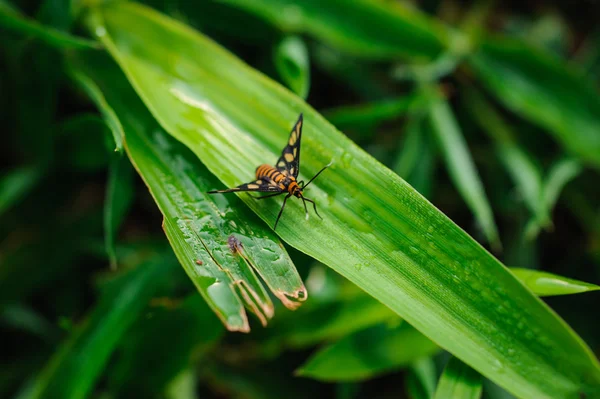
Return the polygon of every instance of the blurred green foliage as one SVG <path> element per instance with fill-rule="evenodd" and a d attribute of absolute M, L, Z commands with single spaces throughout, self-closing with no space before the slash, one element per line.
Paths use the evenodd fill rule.
<path fill-rule="evenodd" d="M 116 98 L 122 79 L 104 79 L 115 86 L 102 87 L 72 68 L 84 49 L 91 58 L 106 60 L 106 51 L 86 27 L 87 11 L 102 1 L 34 0 L 0 0 L 0 117 L 4 144 L 0 148 L 0 351 L 0 397 L 31 398 L 139 397 L 176 398 L 278 398 L 282 397 L 347 398 L 509 398 L 518 388 L 497 386 L 435 344 L 363 290 L 304 253 L 283 244 L 249 208 L 235 198 L 208 208 L 213 218 L 233 212 L 255 236 L 244 244 L 249 258 L 231 258 L 225 245 L 223 258 L 210 258 L 224 237 L 179 240 L 176 226 L 161 223 L 182 201 L 190 208 L 190 223 L 199 227 L 203 221 L 194 219 L 205 189 L 221 183 L 189 150 L 169 136 L 138 99 Z M 544 299 L 592 349 L 593 364 L 600 353 L 600 202 L 600 31 L 597 26 L 598 5 L 592 2 L 455 2 L 447 0 L 412 2 L 377 0 L 328 1 L 252 0 L 201 1 L 147 0 L 145 4 L 205 34 L 257 70 L 284 85 L 306 101 L 368 153 L 397 174 L 513 270 L 526 287 Z M 216 275 L 226 281 L 254 281 L 252 287 L 239 283 L 238 301 L 226 291 L 215 294 L 202 291 L 202 284 Z M 190 180 L 186 191 L 157 190 L 153 182 L 170 175 Z M 572 389 L 572 398 L 600 398 L 600 386 L 589 385 Z M 226 332 L 221 311 L 236 317 L 246 334 Z M 90 75 L 113 76 L 104 61 L 88 65 Z M 218 267 L 228 261 L 237 264 L 239 274 L 228 275 Z M 189 241 L 207 245 L 186 254 Z M 302 283 L 303 279 L 309 298 L 298 298 Z M 284 260 L 269 268 L 274 252 Z M 272 253 L 258 252 L 271 244 Z"/>

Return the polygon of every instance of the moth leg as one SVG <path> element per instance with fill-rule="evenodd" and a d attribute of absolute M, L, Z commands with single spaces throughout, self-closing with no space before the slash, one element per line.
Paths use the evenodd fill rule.
<path fill-rule="evenodd" d="M 305 198 L 303 197 L 299 197 L 302 199 L 305 210 L 305 219 L 307 220 L 309 219 L 309 215 L 305 201 Z"/>
<path fill-rule="evenodd" d="M 274 226 L 274 230 L 276 230 L 277 225 L 286 204 L 287 199 L 291 196 L 291 194 L 287 194 L 284 200 L 281 208 L 278 215 Z"/>
<path fill-rule="evenodd" d="M 317 209 L 316 204 L 314 201 L 307 198 L 303 198 L 307 201 L 311 202 L 313 205 L 315 212 L 320 219 L 322 219 L 322 218 L 318 213 Z"/>

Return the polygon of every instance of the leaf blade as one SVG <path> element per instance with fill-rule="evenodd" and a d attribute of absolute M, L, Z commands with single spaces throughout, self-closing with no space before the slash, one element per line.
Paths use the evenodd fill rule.
<path fill-rule="evenodd" d="M 277 233 L 290 244 L 336 270 L 395 311 L 430 338 L 496 382 L 523 396 L 550 397 L 559 392 L 568 396 L 595 389 L 600 379 L 600 368 L 591 351 L 570 328 L 527 290 L 485 250 L 393 173 L 367 155 L 303 102 L 194 31 L 140 6 L 129 4 L 113 4 L 98 11 L 103 19 L 90 22 L 92 31 L 101 26 L 106 32 L 102 39 L 152 113 L 166 130 L 184 143 L 228 186 L 245 181 L 259 163 L 278 158 L 283 139 L 300 111 L 305 115 L 303 142 L 303 174 L 309 177 L 332 159 L 336 161 L 326 178 L 319 179 L 309 188 L 328 224 L 313 220 L 306 224 L 301 206 L 290 206 L 278 227 Z M 272 223 L 279 209 L 268 201 L 255 201 L 240 194 L 241 199 L 265 221 Z M 522 354 L 517 365 L 509 348 Z M 137 21 L 134 31 L 129 21 L 132 17 Z M 376 198 L 362 193 L 378 193 Z"/>
<path fill-rule="evenodd" d="M 449 361 L 440 379 L 433 399 L 480 399 L 482 391 L 482 379 L 480 374 L 456 358 L 452 357 Z"/>

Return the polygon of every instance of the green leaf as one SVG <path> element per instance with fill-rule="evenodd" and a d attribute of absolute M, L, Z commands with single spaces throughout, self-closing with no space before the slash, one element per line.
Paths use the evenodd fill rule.
<path fill-rule="evenodd" d="M 406 375 L 405 384 L 407 388 L 407 393 L 411 399 L 431 399 L 433 396 L 436 388 L 437 378 L 435 364 L 431 358 L 427 357 L 428 358 L 421 358 L 410 365 L 408 372 Z"/>
<path fill-rule="evenodd" d="M 0 215 L 24 198 L 33 188 L 39 180 L 41 176 L 39 168 L 33 167 L 23 167 L 12 170 L 0 177 Z"/>
<path fill-rule="evenodd" d="M 583 171 L 583 165 L 578 160 L 572 159 L 562 159 L 554 164 L 549 171 L 541 190 L 539 202 L 549 213 L 553 210 L 562 190 L 567 183 L 573 179 Z M 526 227 L 526 237 L 531 238 L 538 234 L 540 224 L 533 220 Z"/>
<path fill-rule="evenodd" d="M 192 361 L 199 361 L 204 354 L 216 344 L 223 334 L 225 329 L 200 295 L 192 294 L 180 303 L 176 303 L 164 306 L 157 306 L 152 310 L 151 317 L 140 319 L 128 332 L 121 342 L 118 349 L 119 356 L 108 372 L 109 387 L 112 392 L 118 392 L 118 397 L 152 397 L 163 391 L 169 382 L 179 373 L 192 365 Z M 171 341 L 164 337 L 177 337 Z M 148 370 L 152 371 L 149 378 Z"/>
<path fill-rule="evenodd" d="M 466 96 L 466 107 L 479 125 L 494 141 L 499 158 L 515 183 L 525 203 L 534 215 L 534 221 L 537 228 L 548 226 L 551 222 L 547 202 L 542 199 L 542 173 L 531 157 L 519 146 L 515 139 L 515 135 L 507 124 L 482 95 L 473 89 L 468 89 Z"/>
<path fill-rule="evenodd" d="M 100 111 L 106 123 L 110 127 L 114 140 L 116 146 L 115 151 L 122 152 L 123 148 L 123 139 L 124 135 L 123 128 L 120 121 L 115 112 L 106 101 L 103 94 L 94 82 L 87 76 L 71 68 L 67 68 L 72 79 L 76 81 L 81 89 L 92 99 Z"/>
<path fill-rule="evenodd" d="M 83 74 L 103 90 L 103 95 L 125 132 L 127 153 L 148 187 L 164 216 L 163 227 L 185 271 L 208 303 L 230 330 L 249 331 L 249 325 L 244 306 L 256 315 L 265 326 L 274 313 L 273 304 L 253 269 L 257 270 L 276 297 L 288 308 L 295 309 L 306 297 L 306 290 L 285 249 L 257 218 L 240 212 L 240 201 L 234 196 L 223 198 L 211 196 L 206 193 L 218 184 L 188 149 L 168 136 L 157 124 L 113 63 L 107 58 L 88 53 L 71 58 L 72 68 L 79 74 Z"/>
<path fill-rule="evenodd" d="M 306 222 L 302 205 L 297 200 L 288 204 L 277 230 L 278 235 L 289 244 L 334 269 L 394 311 L 433 341 L 502 386 L 521 396 L 543 398 L 559 396 L 577 398 L 581 391 L 590 395 L 600 384 L 600 366 L 589 348 L 564 322 L 484 249 L 396 175 L 360 149 L 300 99 L 247 66 L 211 41 L 189 28 L 136 4 L 116 3 L 96 9 L 96 17 L 88 21 L 90 31 L 98 33 L 156 119 L 167 132 L 183 143 L 228 187 L 251 180 L 258 164 L 275 162 L 299 113 L 304 113 L 301 178 L 308 178 L 333 159 L 334 163 L 305 192 L 318 203 L 323 220 L 314 217 Z M 280 207 L 281 200 L 256 201 L 242 193 L 238 197 L 272 227 Z M 102 80 L 120 95 L 113 75 Z M 230 201 L 233 196 L 217 196 L 216 201 Z"/>
<path fill-rule="evenodd" d="M 549 210 L 553 209 L 564 186 L 582 172 L 583 167 L 579 161 L 572 159 L 564 159 L 553 165 L 548 173 L 544 186 L 542 199 Z"/>
<path fill-rule="evenodd" d="M 277 335 L 274 340 L 292 348 L 303 348 L 324 342 L 332 341 L 385 321 L 397 320 L 398 316 L 382 304 L 366 294 L 360 292 L 353 298 L 348 298 L 331 303 L 314 304 L 314 301 L 310 301 L 295 314 L 288 317 L 283 321 L 276 320 L 273 327 Z"/>
<path fill-rule="evenodd" d="M 498 236 L 497 228 L 494 221 L 493 214 L 482 184 L 466 143 L 451 109 L 445 100 L 439 97 L 432 99 L 429 109 L 429 120 L 433 130 L 439 142 L 451 177 L 454 181 L 459 192 L 473 212 L 492 246 L 499 249 L 501 245 Z"/>
<path fill-rule="evenodd" d="M 35 21 L 24 17 L 17 11 L 4 3 L 0 3 L 0 26 L 19 33 L 39 39 L 47 44 L 60 49 L 66 48 L 81 49 L 98 48 L 99 44 L 93 41 L 77 37 L 61 31 L 50 26 L 45 26 Z"/>
<path fill-rule="evenodd" d="M 308 49 L 300 37 L 294 36 L 288 36 L 281 40 L 276 47 L 274 51 L 274 62 L 279 75 L 289 88 L 301 98 L 306 99 L 308 95 L 310 84 L 310 70 Z"/>
<path fill-rule="evenodd" d="M 482 390 L 482 379 L 480 374 L 476 371 L 453 356 L 449 361 L 439 381 L 435 394 L 434 399 L 480 399 Z"/>
<path fill-rule="evenodd" d="M 342 339 L 321 349 L 296 371 L 298 375 L 309 377 L 324 381 L 354 381 L 367 379 L 379 374 L 406 366 L 423 357 L 429 356 L 439 351 L 439 347 L 405 322 L 398 327 L 390 328 L 383 325 L 370 328 Z"/>
<path fill-rule="evenodd" d="M 417 98 L 415 94 L 402 97 L 364 104 L 348 106 L 343 106 L 323 111 L 324 116 L 333 124 L 340 129 L 350 128 L 356 125 L 374 125 L 400 117 L 408 111 L 413 103 Z"/>
<path fill-rule="evenodd" d="M 600 290 L 600 286 L 572 279 L 541 271 L 522 268 L 510 268 L 511 272 L 524 283 L 527 287 L 540 296 L 546 296 L 565 295 Z"/>
<path fill-rule="evenodd" d="M 116 269 L 117 265 L 117 258 L 115 248 L 115 244 L 116 236 L 133 201 L 134 195 L 134 190 L 133 169 L 127 159 L 118 154 L 113 154 L 109 167 L 109 172 L 104 213 L 105 244 L 110 263 L 112 269 Z"/>
<path fill-rule="evenodd" d="M 55 353 L 41 373 L 37 377 L 26 398 L 47 398 L 51 397 L 67 399 L 86 398 L 94 386 L 96 380 L 102 372 L 118 342 L 142 311 L 154 293 L 176 269 L 176 261 L 170 256 L 157 256 L 120 277 L 118 281 L 113 282 L 103 294 L 98 303 L 85 320 Z"/>
<path fill-rule="evenodd" d="M 301 2 L 290 0 L 226 0 L 227 4 L 235 5 L 259 16 L 286 32 L 293 33 L 306 33 L 343 50 L 362 57 L 377 58 L 402 57 L 433 57 L 440 53 L 444 48 L 449 36 L 448 31 L 416 10 L 394 3 L 380 1 L 358 0 L 347 1 L 343 0 L 330 0 L 326 2 L 315 0 L 305 0 Z M 345 11 L 340 14 L 340 8 Z"/>
<path fill-rule="evenodd" d="M 522 43 L 500 39 L 494 40 L 488 39 L 482 45 L 478 52 L 470 58 L 470 63 L 487 88 L 512 111 L 546 128 L 568 150 L 583 160 L 598 167 L 600 163 L 600 136 L 597 131 L 600 120 L 600 98 L 592 83 L 578 76 L 556 60 Z"/>

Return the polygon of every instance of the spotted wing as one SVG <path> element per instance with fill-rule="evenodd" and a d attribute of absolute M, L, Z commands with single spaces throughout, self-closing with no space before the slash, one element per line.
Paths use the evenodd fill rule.
<path fill-rule="evenodd" d="M 209 193 L 220 193 L 241 192 L 245 191 L 268 192 L 282 192 L 282 189 L 271 180 L 259 179 L 252 182 L 247 183 L 233 188 L 222 190 L 215 190 L 207 192 Z"/>
<path fill-rule="evenodd" d="M 303 123 L 303 114 L 301 113 L 290 134 L 288 142 L 276 164 L 277 170 L 285 175 L 290 176 L 297 177 L 299 173 L 300 161 L 300 150 L 301 138 Z"/>

